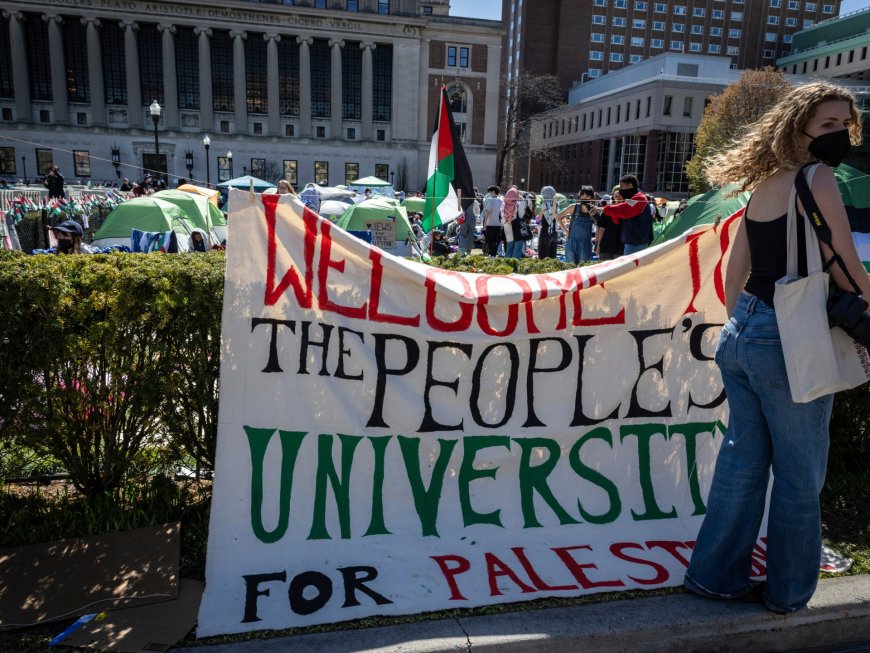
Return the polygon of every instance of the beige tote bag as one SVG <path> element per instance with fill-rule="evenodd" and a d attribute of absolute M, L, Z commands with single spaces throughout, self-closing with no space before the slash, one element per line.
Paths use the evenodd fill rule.
<path fill-rule="evenodd" d="M 858 386 L 870 379 L 870 358 L 866 349 L 857 343 L 842 329 L 829 327 L 826 307 L 829 289 L 829 275 L 823 271 L 818 240 L 814 230 L 807 220 L 796 212 L 796 190 L 793 186 L 790 192 L 787 219 L 787 273 L 775 284 L 774 305 L 786 367 L 792 400 L 797 403 L 806 403 L 820 397 Z M 804 220 L 807 263 L 807 277 L 798 276 L 798 243 L 797 220 Z M 810 186 L 818 165 L 806 169 L 807 182 Z"/>

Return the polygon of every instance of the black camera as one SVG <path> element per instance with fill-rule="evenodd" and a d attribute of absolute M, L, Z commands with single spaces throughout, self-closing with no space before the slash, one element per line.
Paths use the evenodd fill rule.
<path fill-rule="evenodd" d="M 865 313 L 869 303 L 854 292 L 845 291 L 833 285 L 830 290 L 827 306 L 829 322 L 832 327 L 838 326 L 848 333 L 855 341 L 864 346 L 870 348 L 870 316 Z"/>

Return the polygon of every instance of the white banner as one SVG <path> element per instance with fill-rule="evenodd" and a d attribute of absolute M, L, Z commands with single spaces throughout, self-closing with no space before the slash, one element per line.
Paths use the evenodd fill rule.
<path fill-rule="evenodd" d="M 198 636 L 326 623 L 375 615 L 395 615 L 681 583 L 705 506 L 705 499 L 727 415 L 724 392 L 713 358 L 723 313 L 723 259 L 736 221 L 704 227 L 641 254 L 565 272 L 523 277 L 455 273 L 388 256 L 319 218 L 290 197 L 230 191 L 229 245 L 224 303 L 219 434 L 207 564 L 207 584 L 199 619 Z M 763 572 L 761 548 L 755 571 Z"/>

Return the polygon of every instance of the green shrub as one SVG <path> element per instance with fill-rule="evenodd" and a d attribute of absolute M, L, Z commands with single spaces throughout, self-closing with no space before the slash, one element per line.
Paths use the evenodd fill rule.
<path fill-rule="evenodd" d="M 91 498 L 119 486 L 146 446 L 163 446 L 167 440 L 182 448 L 198 437 L 193 453 L 212 461 L 217 394 L 217 371 L 224 257 L 220 253 L 207 255 L 139 256 L 124 255 L 40 256 L 6 255 L 0 258 L 0 319 L 6 327 L 0 339 L 0 436 L 4 442 L 15 441 L 62 462 L 79 492 Z M 195 418 L 170 420 L 166 416 L 180 416 L 185 410 L 195 413 Z"/>

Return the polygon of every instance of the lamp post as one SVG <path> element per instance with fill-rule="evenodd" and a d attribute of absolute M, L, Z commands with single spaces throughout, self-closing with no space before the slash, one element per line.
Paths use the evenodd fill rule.
<path fill-rule="evenodd" d="M 26 167 L 26 160 L 24 155 L 21 156 L 21 157 L 23 173 L 23 179 L 26 185 L 27 180 Z"/>
<path fill-rule="evenodd" d="M 228 161 L 229 167 L 230 179 L 234 178 L 233 177 L 233 156 L 231 151 L 227 151 L 226 157 Z"/>
<path fill-rule="evenodd" d="M 188 179 L 192 178 L 192 171 L 194 163 L 193 160 L 193 153 L 189 148 L 185 152 L 185 166 L 188 172 Z"/>
<path fill-rule="evenodd" d="M 158 123 L 159 123 L 162 108 L 155 99 L 149 107 L 150 114 L 152 118 L 154 126 L 155 150 L 155 166 L 159 165 L 158 161 L 159 157 Z"/>
<path fill-rule="evenodd" d="M 114 146 L 111 150 L 112 165 L 115 167 L 116 173 L 117 178 L 120 178 L 121 174 L 119 169 L 121 164 L 120 159 L 120 151 L 118 147 Z"/>
<path fill-rule="evenodd" d="M 206 179 L 206 186 L 210 188 L 210 168 L 209 155 L 210 139 L 208 135 L 204 135 L 202 142 L 205 150 L 206 166 L 207 170 Z"/>

